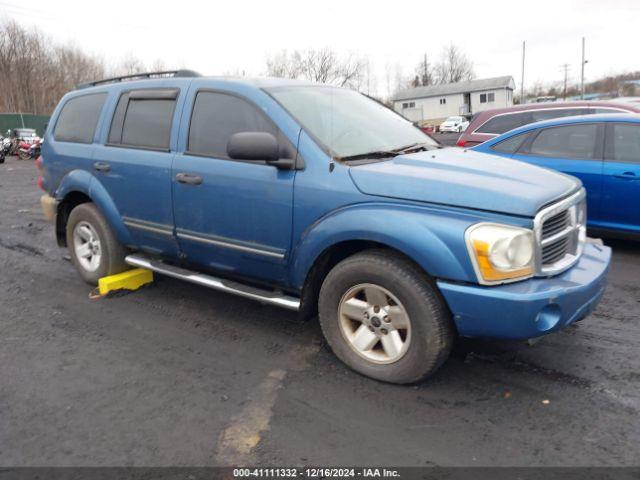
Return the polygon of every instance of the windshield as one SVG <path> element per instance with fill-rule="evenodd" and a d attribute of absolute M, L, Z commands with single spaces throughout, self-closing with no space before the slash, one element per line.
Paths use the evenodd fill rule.
<path fill-rule="evenodd" d="M 424 144 L 436 148 L 438 144 L 410 122 L 383 105 L 355 91 L 327 86 L 295 86 L 268 89 L 269 93 L 302 124 L 302 126 L 336 157 L 349 157 L 375 152 L 399 150 L 411 146 Z"/>
<path fill-rule="evenodd" d="M 446 122 L 458 122 L 462 121 L 461 117 L 453 116 L 455 117 L 448 117 L 446 120 Z"/>

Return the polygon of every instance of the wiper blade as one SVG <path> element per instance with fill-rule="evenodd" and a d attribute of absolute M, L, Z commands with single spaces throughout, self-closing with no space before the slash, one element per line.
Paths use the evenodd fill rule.
<path fill-rule="evenodd" d="M 341 157 L 337 157 L 337 159 L 343 161 L 347 161 L 365 159 L 372 159 L 389 158 L 397 156 L 401 152 L 391 151 L 378 150 L 378 151 L 367 152 L 365 153 L 346 156 Z"/>
<path fill-rule="evenodd" d="M 416 151 L 423 150 L 428 151 L 430 146 L 431 147 L 432 147 L 429 143 L 423 142 L 418 142 L 420 143 L 415 143 L 402 147 L 393 150 L 394 152 L 401 153 L 407 153 L 412 151 Z M 434 147 L 437 148 L 436 146 L 433 146 Z"/>

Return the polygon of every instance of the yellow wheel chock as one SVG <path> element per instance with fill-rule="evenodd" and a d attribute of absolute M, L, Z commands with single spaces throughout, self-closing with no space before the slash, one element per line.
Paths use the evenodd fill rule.
<path fill-rule="evenodd" d="M 152 271 L 140 268 L 136 268 L 121 273 L 101 278 L 99 280 L 98 286 L 100 296 L 105 295 L 112 291 L 121 290 L 136 290 L 144 285 L 153 282 L 153 273 Z"/>

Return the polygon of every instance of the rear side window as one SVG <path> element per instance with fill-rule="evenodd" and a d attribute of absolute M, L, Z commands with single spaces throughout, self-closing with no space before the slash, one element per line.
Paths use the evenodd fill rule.
<path fill-rule="evenodd" d="M 54 135 L 55 141 L 61 141 L 79 143 L 92 143 L 99 117 L 107 95 L 106 93 L 98 93 L 75 97 L 67 101 L 63 107 L 57 120 Z"/>
<path fill-rule="evenodd" d="M 526 124 L 531 123 L 531 116 L 530 112 L 520 112 L 522 113 L 517 113 L 498 115 L 490 119 L 478 128 L 475 132 L 476 133 L 501 134 Z"/>
<path fill-rule="evenodd" d="M 526 132 L 513 136 L 503 141 L 498 143 L 491 147 L 495 151 L 506 153 L 515 153 L 518 149 L 523 143 L 529 135 L 530 132 Z"/>
<path fill-rule="evenodd" d="M 508 114 L 498 115 L 492 118 L 475 131 L 479 133 L 501 134 L 518 127 L 539 121 L 569 116 L 584 115 L 591 113 L 590 109 L 586 108 L 555 108 L 551 109 L 532 110 L 513 114 Z"/>
<path fill-rule="evenodd" d="M 157 90 L 141 90 L 122 93 L 114 114 L 108 140 L 109 144 L 151 149 L 169 150 L 171 128 L 178 90 L 171 89 L 159 89 Z"/>
<path fill-rule="evenodd" d="M 635 163 L 640 164 L 640 125 L 632 124 L 624 124 L 620 123 L 610 125 L 610 134 L 607 140 L 607 150 L 606 157 L 609 161 Z"/>
<path fill-rule="evenodd" d="M 589 114 L 590 110 L 587 108 L 565 108 L 563 109 L 537 110 L 532 110 L 531 113 L 532 117 L 531 121 L 534 122 L 551 119 L 570 116 L 583 115 Z"/>
<path fill-rule="evenodd" d="M 227 158 L 227 143 L 233 134 L 241 132 L 268 132 L 278 137 L 278 130 L 257 107 L 245 100 L 236 96 L 215 92 L 202 91 L 197 94 L 192 113 L 189 134 L 188 152 L 192 153 L 223 158 Z"/>
<path fill-rule="evenodd" d="M 598 124 L 577 124 L 543 129 L 532 142 L 529 150 L 529 154 L 550 157 L 584 159 L 592 159 L 596 158 L 596 144 Z"/>

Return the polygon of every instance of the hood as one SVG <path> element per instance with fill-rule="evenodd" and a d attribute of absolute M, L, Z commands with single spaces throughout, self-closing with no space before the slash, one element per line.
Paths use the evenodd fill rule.
<path fill-rule="evenodd" d="M 581 189 L 581 182 L 577 178 L 511 159 L 458 148 L 445 149 L 398 156 L 391 160 L 351 167 L 350 174 L 357 188 L 365 194 L 448 205 L 452 206 L 533 217 L 541 207 Z"/>

